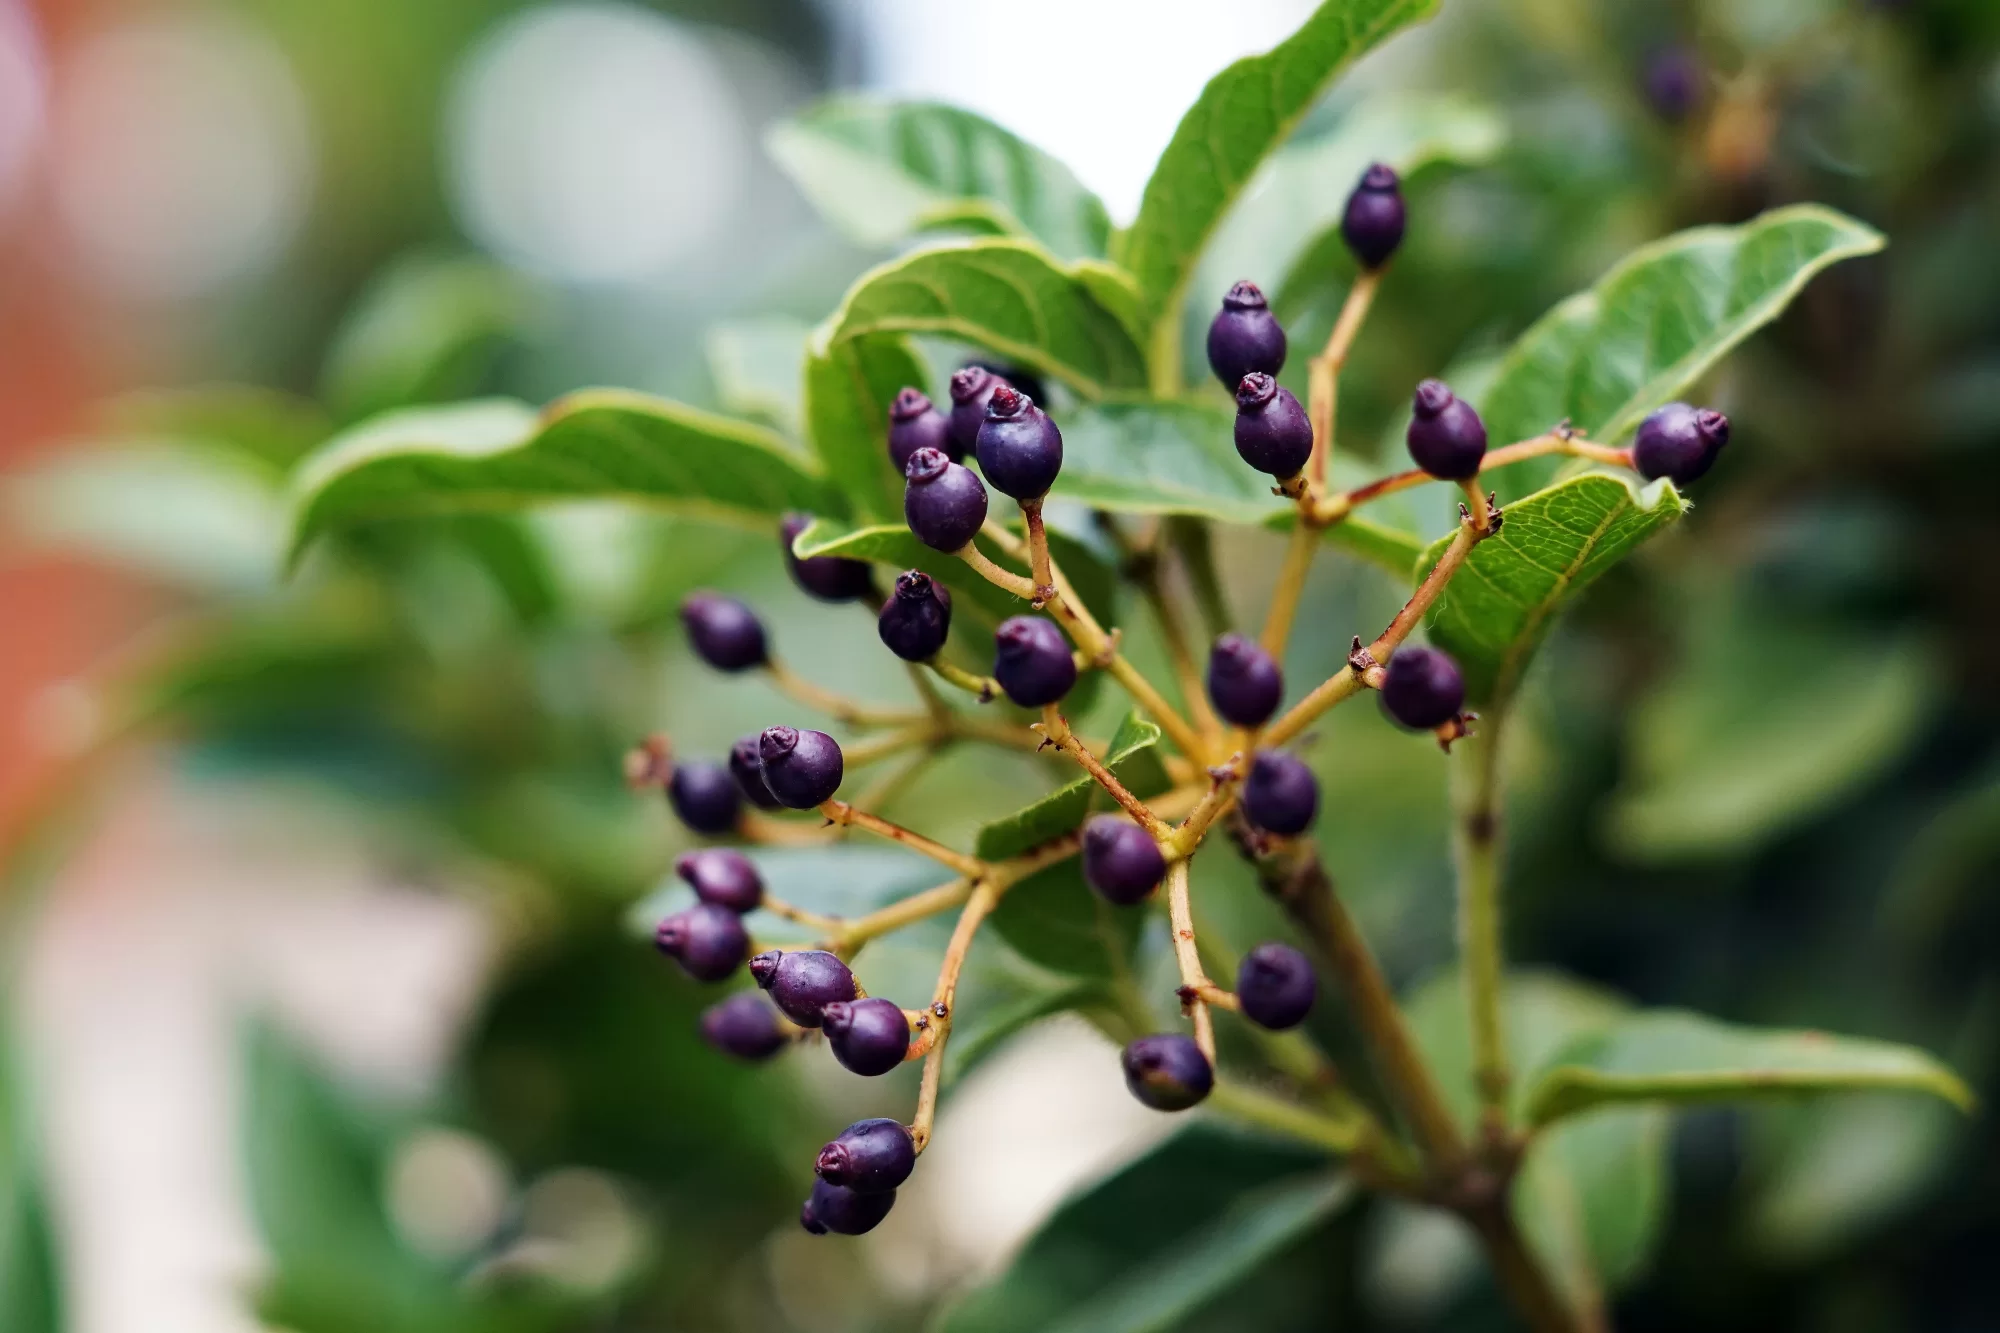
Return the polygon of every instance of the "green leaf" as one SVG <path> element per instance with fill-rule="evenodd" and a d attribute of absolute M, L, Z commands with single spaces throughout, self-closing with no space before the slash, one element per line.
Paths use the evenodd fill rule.
<path fill-rule="evenodd" d="M 0 1014 L 0 1327 L 12 1333 L 61 1333 L 64 1325 L 61 1275 L 38 1149 L 26 1095 L 29 1085 L 12 1050 L 4 1014 Z"/>
<path fill-rule="evenodd" d="M 1093 778 L 1085 775 L 1020 810 L 984 825 L 976 836 L 975 855 L 988 861 L 1015 857 L 1079 828 L 1093 809 L 1107 808 L 1111 802 Z M 1170 784 L 1155 750 L 1162 734 L 1156 725 L 1133 711 L 1121 723 L 1104 758 L 1105 766 L 1139 797 L 1149 797 L 1165 790 Z"/>
<path fill-rule="evenodd" d="M 832 342 L 829 323 L 814 334 L 807 348 L 803 388 L 806 429 L 812 449 L 830 480 L 850 499 L 856 514 L 900 524 L 904 486 L 887 455 L 888 408 L 903 386 L 925 387 L 929 383 L 927 366 L 906 338 L 883 333 Z"/>
<path fill-rule="evenodd" d="M 1926 1192 L 1948 1176 L 1955 1151 L 1967 1134 L 1967 1122 L 1944 1103 L 1885 1093 L 1866 1093 L 1796 1105 L 1762 1107 L 1748 1126 L 1751 1157 L 1745 1174 L 1756 1182 L 1746 1224 L 1751 1250 L 1796 1265 L 1822 1260 L 1891 1224 L 1919 1204 Z"/>
<path fill-rule="evenodd" d="M 821 519 L 799 536 L 793 549 L 801 558 L 826 555 L 865 560 L 899 570 L 920 569 L 952 590 L 955 612 L 969 604 L 990 625 L 1024 610 L 1024 602 L 984 579 L 962 561 L 924 546 L 902 523 L 850 527 L 837 520 Z"/>
<path fill-rule="evenodd" d="M 661 399 L 621 391 L 593 390 L 567 396 L 540 413 L 512 400 L 484 400 L 446 408 L 404 410 L 366 422 L 331 441 L 303 464 L 295 481 L 292 560 L 324 532 L 382 520 L 450 513 L 518 509 L 558 500 L 611 499 L 766 531 L 788 510 L 841 513 L 846 505 L 821 477 L 769 431 Z"/>
<path fill-rule="evenodd" d="M 1973 1093 L 1949 1069 L 1921 1050 L 1886 1042 L 1803 1031 L 1741 1027 L 1685 1011 L 1655 1010 L 1637 1014 L 1565 1048 L 1532 1078 L 1525 1108 L 1531 1123 L 1542 1125 L 1598 1106 L 1635 1102 L 1665 1102 L 1682 1105 L 1843 1090 L 1888 1089 L 1929 1093 L 1970 1111 Z"/>
<path fill-rule="evenodd" d="M 860 277 L 830 322 L 829 345 L 874 332 L 929 333 L 977 344 L 1010 361 L 1059 380 L 1085 397 L 1098 398 L 1112 391 L 1143 389 L 1147 382 L 1144 356 L 1117 314 L 1105 307 L 1097 293 L 1106 287 L 1102 269 L 1090 268 L 1088 279 L 1028 241 L 998 238 L 923 249 L 890 262 Z"/>
<path fill-rule="evenodd" d="M 1501 531 L 1478 544 L 1427 615 L 1430 640 L 1455 658 L 1466 676 L 1468 698 L 1479 706 L 1498 707 L 1511 697 L 1531 657 L 1562 605 L 1643 541 L 1687 511 L 1684 502 L 1668 482 L 1641 490 L 1625 476 L 1593 473 L 1571 479 L 1507 506 Z M 1452 538 L 1435 542 L 1415 567 L 1418 582 L 1435 565 Z"/>
<path fill-rule="evenodd" d="M 859 244 L 885 248 L 919 232 L 947 227 L 1031 236 L 1056 255 L 1070 259 L 1105 255 L 1111 224 L 1103 204 L 1061 162 L 979 115 L 942 104 L 839 98 L 821 103 L 770 129 L 765 141 L 772 156 L 823 216 Z"/>
<path fill-rule="evenodd" d="M 105 436 L 169 442 L 211 450 L 257 466 L 262 471 L 282 477 L 303 457 L 326 440 L 334 428 L 319 405 L 307 399 L 259 387 L 224 384 L 181 389 L 140 391 L 114 398 L 105 409 Z"/>
<path fill-rule="evenodd" d="M 994 930 L 1022 957 L 1061 974 L 1108 980 L 1130 975 L 1133 955 L 1147 915 L 1139 910 L 1114 906 L 1089 889 L 1082 876 L 1079 858 L 1072 857 L 1040 871 L 1010 888 L 990 918 Z"/>
<path fill-rule="evenodd" d="M 723 322 L 711 328 L 705 341 L 707 361 L 719 402 L 726 412 L 764 422 L 794 441 L 805 438 L 805 410 L 803 400 L 803 372 L 811 330 L 806 322 L 783 315 Z"/>

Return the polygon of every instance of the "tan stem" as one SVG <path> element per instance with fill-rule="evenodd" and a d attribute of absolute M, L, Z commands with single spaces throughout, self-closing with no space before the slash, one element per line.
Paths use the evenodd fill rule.
<path fill-rule="evenodd" d="M 990 868 L 986 862 L 950 848 L 844 801 L 835 799 L 824 802 L 818 808 L 829 821 L 839 826 L 859 828 L 916 851 L 968 877 L 984 876 Z"/>
<path fill-rule="evenodd" d="M 1324 350 L 1308 364 L 1308 416 L 1313 428 L 1313 448 L 1308 469 L 1315 491 L 1324 492 L 1334 440 L 1339 375 L 1380 285 L 1381 269 L 1362 272 L 1350 289 Z"/>
<path fill-rule="evenodd" d="M 848 725 L 859 726 L 889 726 L 905 724 L 923 718 L 924 713 L 906 708 L 890 708 L 862 703 L 825 688 L 793 671 L 775 657 L 765 663 L 766 672 L 775 687 L 798 702 Z"/>
<path fill-rule="evenodd" d="M 1055 594 L 1052 566 L 1042 512 L 1043 496 L 1019 502 L 1026 530 L 1031 577 L 1036 589 L 1035 605 L 1042 605 Z"/>
<path fill-rule="evenodd" d="M 928 1017 L 932 1027 L 924 1064 L 917 1108 L 910 1128 L 917 1152 L 921 1153 L 927 1147 L 932 1134 L 941 1079 L 945 1047 L 953 1019 L 958 982 L 973 939 L 981 923 L 990 914 L 1006 886 L 995 879 L 983 879 L 973 889 L 961 913 L 945 952 Z"/>
<path fill-rule="evenodd" d="M 1044 706 L 1043 721 L 1035 726 L 1050 742 L 1072 758 L 1142 827 L 1157 840 L 1168 836 L 1170 828 L 1145 802 L 1134 794 L 1077 740 L 1055 704 Z"/>
<path fill-rule="evenodd" d="M 1276 583 L 1261 638 L 1263 648 L 1275 658 L 1282 660 L 1305 584 L 1320 542 L 1320 531 L 1302 516 L 1293 529 Z"/>
<path fill-rule="evenodd" d="M 1504 949 L 1501 931 L 1498 780 L 1499 717 L 1489 717 L 1484 733 L 1462 743 L 1452 756 L 1453 838 L 1458 884 L 1459 941 L 1462 979 L 1470 1021 L 1475 1081 L 1480 1093 L 1484 1121 L 1491 1132 L 1505 1131 L 1511 1078 L 1502 1019 Z"/>
<path fill-rule="evenodd" d="M 1213 985 L 1202 970 L 1192 914 L 1189 859 L 1182 858 L 1169 864 L 1166 883 L 1170 925 L 1177 965 L 1184 989 L 1184 1000 L 1193 1020 L 1196 1043 L 1213 1067 L 1217 1059 L 1212 1014 L 1202 992 Z"/>

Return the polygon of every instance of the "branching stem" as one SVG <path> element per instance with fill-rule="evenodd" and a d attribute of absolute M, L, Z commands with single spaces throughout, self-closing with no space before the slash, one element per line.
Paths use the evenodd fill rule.
<path fill-rule="evenodd" d="M 1334 441 L 1339 375 L 1380 285 L 1382 270 L 1362 272 L 1350 289 L 1323 351 L 1308 364 L 1308 414 L 1313 430 L 1313 450 L 1307 469 L 1314 491 L 1324 493 Z"/>
<path fill-rule="evenodd" d="M 895 823 L 835 798 L 822 803 L 818 808 L 830 823 L 844 827 L 859 828 L 920 853 L 970 878 L 982 877 L 989 872 L 989 865 L 980 859 L 957 851 Z"/>
<path fill-rule="evenodd" d="M 1055 704 L 1044 706 L 1042 722 L 1033 725 L 1049 742 L 1071 757 L 1137 822 L 1157 840 L 1169 836 L 1171 829 L 1145 802 L 1134 794 L 1075 737 Z"/>
<path fill-rule="evenodd" d="M 765 670 L 774 686 L 795 701 L 848 725 L 860 727 L 900 725 L 923 719 L 927 714 L 923 711 L 866 704 L 827 689 L 800 675 L 774 657 L 765 662 Z"/>
<path fill-rule="evenodd" d="M 1217 1059 L 1212 1013 L 1203 993 L 1215 989 L 1201 965 L 1192 914 L 1190 887 L 1190 861 L 1183 857 L 1170 863 L 1166 877 L 1167 903 L 1176 961 L 1183 986 L 1183 1004 L 1193 1021 L 1196 1043 L 1213 1067 Z"/>

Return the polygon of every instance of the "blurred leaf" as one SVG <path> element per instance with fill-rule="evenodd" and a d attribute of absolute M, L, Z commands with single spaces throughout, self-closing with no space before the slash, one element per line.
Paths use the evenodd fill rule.
<path fill-rule="evenodd" d="M 904 487 L 887 454 L 888 408 L 903 386 L 926 387 L 929 370 L 907 339 L 885 333 L 833 342 L 829 336 L 830 323 L 811 337 L 804 366 L 804 414 L 811 447 L 830 479 L 851 499 L 856 515 L 901 523 Z"/>
<path fill-rule="evenodd" d="M 765 140 L 773 157 L 820 212 L 851 238 L 865 246 L 886 247 L 922 231 L 956 227 L 984 232 L 1027 234 L 1065 260 L 1104 255 L 1111 225 L 1103 204 L 1059 161 L 979 115 L 942 104 L 839 98 L 820 103 L 770 129 Z"/>
<path fill-rule="evenodd" d="M 793 548 L 801 556 L 835 555 L 871 561 L 897 570 L 920 569 L 952 590 L 955 612 L 969 603 L 990 625 L 1026 609 L 1023 601 L 981 577 L 962 561 L 924 546 L 902 523 L 852 527 L 824 517 L 800 535 Z"/>
<path fill-rule="evenodd" d="M 1885 1094 L 1860 1094 L 1793 1107 L 1768 1108 L 1751 1126 L 1752 1143 L 1773 1157 L 1755 1191 L 1746 1225 L 1751 1245 L 1760 1253 L 1795 1263 L 1820 1259 L 1901 1212 L 1942 1175 L 1965 1122 L 1946 1105 Z"/>
<path fill-rule="evenodd" d="M 29 1084 L 8 1039 L 8 1029 L 0 1023 L 0 1328 L 12 1333 L 61 1333 L 65 1326 L 60 1271 L 27 1095 Z"/>
<path fill-rule="evenodd" d="M 1023 809 L 983 825 L 977 837 L 974 854 L 985 860 L 999 860 L 1017 856 L 1079 828 L 1093 808 L 1109 808 L 1110 802 L 1094 779 L 1086 776 L 1069 783 Z M 1123 719 L 1103 757 L 1106 766 L 1135 794 L 1143 798 L 1159 794 L 1171 785 L 1154 749 L 1162 736 L 1159 727 L 1132 711 Z"/>
<path fill-rule="evenodd" d="M 1015 885 L 1003 896 L 990 921 L 994 929 L 1023 958 L 1059 973 L 1105 979 L 1129 975 L 1133 951 L 1146 920 L 1143 910 L 1114 906 L 1089 889 L 1082 877 L 1080 859 L 1073 857 L 1048 867 Z"/>
<path fill-rule="evenodd" d="M 706 342 L 707 361 L 721 407 L 733 414 L 760 420 L 794 440 L 804 438 L 803 372 L 811 330 L 806 322 L 784 315 L 721 322 L 710 329 Z"/>
<path fill-rule="evenodd" d="M 947 1087 L 956 1083 L 1022 1031 L 1060 1013 L 1113 1004 L 1113 992 L 1102 981 L 1065 979 L 1034 987 L 1005 1005 L 972 1007 L 960 1002 L 959 1012 L 963 1017 L 955 1021 L 947 1050 L 944 1080 Z"/>
<path fill-rule="evenodd" d="M 334 429 L 321 406 L 309 400 L 269 389 L 244 385 L 214 385 L 180 389 L 136 392 L 113 399 L 106 408 L 107 435 L 162 439 L 202 447 L 255 463 L 265 473 L 283 477 L 297 461 L 327 439 Z"/>

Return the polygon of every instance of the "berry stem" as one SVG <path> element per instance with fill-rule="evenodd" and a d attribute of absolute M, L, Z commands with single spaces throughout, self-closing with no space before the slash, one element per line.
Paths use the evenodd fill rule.
<path fill-rule="evenodd" d="M 739 816 L 735 832 L 738 838 L 750 845 L 773 846 L 814 846 L 827 844 L 836 836 L 823 826 L 776 818 L 746 808 Z"/>
<path fill-rule="evenodd" d="M 1043 496 L 1019 501 L 1025 524 L 1031 577 L 1036 589 L 1035 605 L 1040 606 L 1055 595 L 1052 566 L 1042 512 Z"/>
<path fill-rule="evenodd" d="M 1147 804 L 1133 793 L 1076 738 L 1056 704 L 1043 707 L 1043 721 L 1030 727 L 1072 758 L 1129 814 L 1157 840 L 1167 838 L 1172 830 Z"/>
<path fill-rule="evenodd" d="M 1185 858 L 1193 854 L 1216 819 L 1232 808 L 1238 785 L 1247 768 L 1244 755 L 1238 752 L 1224 764 L 1208 770 L 1212 785 L 1181 824 L 1173 828 L 1162 842 L 1163 849 L 1170 857 Z"/>
<path fill-rule="evenodd" d="M 955 926 L 942 961 L 929 1016 L 933 1026 L 925 1056 L 918 1102 L 910 1130 L 916 1151 L 921 1155 L 931 1139 L 941 1081 L 943 1058 L 954 1015 L 956 989 L 977 928 L 991 912 L 1007 886 L 1004 881 L 991 877 L 980 880 L 973 888 Z"/>
<path fill-rule="evenodd" d="M 888 708 L 862 703 L 825 688 L 795 672 L 774 657 L 765 662 L 765 669 L 775 687 L 796 701 L 846 724 L 859 727 L 899 725 L 923 719 L 925 713 L 907 708 Z"/>
<path fill-rule="evenodd" d="M 1308 363 L 1308 415 L 1313 427 L 1313 449 L 1307 468 L 1314 493 L 1324 492 L 1333 447 L 1339 376 L 1361 326 L 1370 309 L 1380 283 L 1382 269 L 1362 271 L 1350 289 L 1323 351 Z"/>
<path fill-rule="evenodd" d="M 1469 1010 L 1475 1080 L 1479 1089 L 1484 1123 L 1489 1132 L 1504 1133 L 1507 1122 L 1507 1096 L 1511 1080 L 1501 1013 L 1504 964 L 1500 901 L 1498 779 L 1499 712 L 1487 717 L 1482 734 L 1465 742 L 1450 764 L 1453 805 L 1453 839 L 1458 885 L 1458 929 L 1465 999 Z"/>
<path fill-rule="evenodd" d="M 1036 599 L 1036 588 L 1032 579 L 1015 574 L 996 564 L 978 550 L 975 544 L 969 543 L 954 554 L 983 578 L 1015 596 L 1031 602 Z M 995 530 L 990 524 L 986 532 L 991 533 Z"/>
<path fill-rule="evenodd" d="M 988 863 L 950 848 L 844 801 L 834 799 L 822 803 L 818 808 L 828 821 L 842 827 L 857 827 L 907 847 L 971 878 L 983 877 L 990 869 Z"/>
<path fill-rule="evenodd" d="M 1183 985 L 1183 1004 L 1193 1020 L 1196 1043 L 1212 1067 L 1217 1062 L 1212 1013 L 1203 993 L 1216 989 L 1204 973 L 1200 960 L 1192 914 L 1190 884 L 1190 860 L 1183 858 L 1170 862 L 1166 878 L 1167 902 L 1176 961 Z"/>
<path fill-rule="evenodd" d="M 1282 662 L 1301 596 L 1320 542 L 1320 528 L 1307 520 L 1306 507 L 1302 506 L 1300 519 L 1293 528 L 1283 563 L 1276 581 L 1260 640 L 1265 650 L 1274 658 Z"/>
<path fill-rule="evenodd" d="M 947 683 L 974 696 L 981 703 L 988 703 L 1001 695 L 999 683 L 989 676 L 979 676 L 939 657 L 935 657 L 923 663 L 940 678 Z"/>
<path fill-rule="evenodd" d="M 826 948 L 846 959 L 850 958 L 870 940 L 962 905 L 970 895 L 972 887 L 970 880 L 962 878 L 909 896 L 876 911 L 842 922 L 837 921 L 830 932 Z"/>
<path fill-rule="evenodd" d="M 1466 498 L 1466 511 L 1470 516 L 1470 520 L 1482 535 L 1490 534 L 1492 523 L 1488 496 L 1481 491 L 1476 478 L 1462 481 L 1461 489 Z"/>
<path fill-rule="evenodd" d="M 1219 1078 L 1206 1100 L 1208 1106 L 1221 1114 L 1324 1149 L 1335 1154 L 1349 1154 L 1362 1146 L 1368 1137 L 1361 1123 L 1312 1112 L 1276 1096 Z"/>
<path fill-rule="evenodd" d="M 1554 454 L 1568 455 L 1610 466 L 1632 468 L 1632 454 L 1630 448 L 1613 448 L 1590 443 L 1561 428 L 1487 452 L 1480 465 L 1480 475 L 1527 459 Z M 1377 499 L 1438 480 L 1420 469 L 1413 469 L 1380 478 L 1354 489 L 1317 500 L 1312 518 L 1323 527 L 1344 519 L 1352 510 Z"/>
<path fill-rule="evenodd" d="M 827 931 L 838 930 L 842 924 L 841 919 L 808 911 L 772 897 L 766 893 L 758 904 L 760 908 L 782 918 L 816 930 Z"/>

